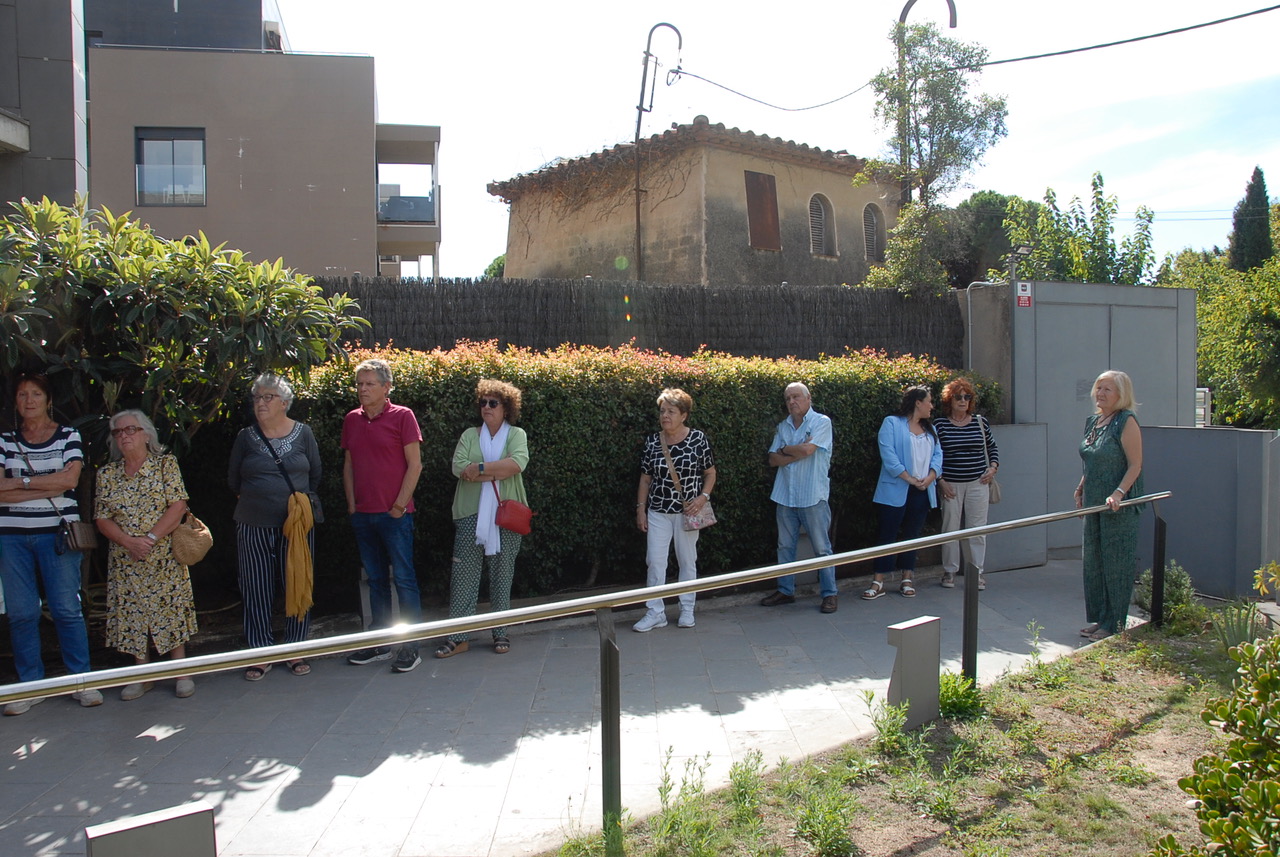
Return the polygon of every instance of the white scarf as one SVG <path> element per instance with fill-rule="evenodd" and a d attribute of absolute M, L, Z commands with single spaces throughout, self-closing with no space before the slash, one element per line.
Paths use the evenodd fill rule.
<path fill-rule="evenodd" d="M 497 555 L 501 549 L 500 530 L 496 523 L 498 499 L 494 489 L 496 481 L 491 486 L 482 483 L 482 487 L 476 525 L 476 544 L 484 547 L 486 556 Z M 504 451 L 510 427 L 504 420 L 496 435 L 490 436 L 486 425 L 482 424 L 478 430 L 480 449 L 484 462 L 488 463 L 500 460 Z"/>

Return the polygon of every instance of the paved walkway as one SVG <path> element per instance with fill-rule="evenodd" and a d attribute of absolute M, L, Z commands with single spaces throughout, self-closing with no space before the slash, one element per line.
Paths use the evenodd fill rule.
<path fill-rule="evenodd" d="M 24 715 L 0 720 L 0 855 L 84 855 L 83 828 L 201 798 L 216 807 L 219 855 L 506 857 L 553 848 L 570 835 L 598 828 L 601 815 L 597 632 L 591 623 L 572 621 L 514 627 L 512 653 L 497 657 L 486 645 L 448 660 L 427 659 L 413 674 L 392 674 L 386 663 L 353 668 L 337 658 L 315 661 L 312 675 L 299 678 L 278 667 L 259 683 L 246 683 L 238 672 L 200 678 L 194 698 L 175 699 L 170 681 L 137 701 L 122 703 L 113 690 L 99 709 L 82 710 L 66 697 L 52 698 Z M 895 652 L 886 642 L 886 626 L 922 615 L 941 616 L 944 669 L 959 671 L 963 591 L 939 588 L 935 570 L 919 574 L 920 594 L 912 601 L 893 594 L 867 604 L 855 597 L 865 581 L 843 581 L 839 613 L 820 615 L 816 595 L 784 607 L 759 608 L 760 594 L 702 601 L 694 630 L 670 626 L 641 635 L 629 631 L 638 609 L 616 614 L 623 673 L 623 804 L 634 819 L 656 810 L 663 757 L 670 748 L 677 781 L 687 758 L 708 756 L 707 786 L 724 785 L 731 763 L 757 748 L 771 764 L 832 748 L 871 731 L 863 690 L 885 694 Z M 1083 615 L 1079 560 L 1056 560 L 1041 568 L 992 575 L 981 600 L 979 669 L 984 682 L 1025 665 L 1037 644 L 1042 660 L 1076 649 Z"/>

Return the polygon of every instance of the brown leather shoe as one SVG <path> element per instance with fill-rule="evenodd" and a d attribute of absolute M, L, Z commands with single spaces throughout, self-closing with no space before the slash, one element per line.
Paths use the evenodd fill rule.
<path fill-rule="evenodd" d="M 825 614 L 829 614 L 837 612 L 838 607 L 837 602 L 837 595 L 823 597 L 819 611 Z"/>
<path fill-rule="evenodd" d="M 761 600 L 760 605 L 768 607 L 777 606 L 785 604 L 790 604 L 794 603 L 796 599 L 793 595 L 788 595 L 779 591 L 778 590 Z"/>

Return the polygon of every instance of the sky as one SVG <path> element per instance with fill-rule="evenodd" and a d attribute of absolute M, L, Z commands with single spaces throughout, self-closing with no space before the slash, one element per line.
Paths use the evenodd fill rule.
<path fill-rule="evenodd" d="M 645 137 L 705 115 L 714 123 L 859 156 L 886 157 L 890 131 L 875 120 L 869 86 L 829 106 L 797 111 L 856 91 L 894 60 L 889 33 L 903 8 L 897 0 L 835 3 L 713 2 L 702 0 L 617 4 L 589 0 L 456 2 L 421 0 L 277 0 L 293 51 L 375 56 L 379 122 L 441 126 L 438 173 L 441 190 L 440 271 L 444 277 L 476 277 L 506 248 L 507 208 L 485 185 L 537 169 L 554 159 L 583 156 L 634 138 L 645 48 L 655 24 L 670 23 L 652 32 L 652 53 L 660 66 L 651 110 L 642 117 Z M 980 189 L 1040 200 L 1051 187 L 1064 207 L 1073 195 L 1088 199 L 1091 175 L 1101 171 L 1107 192 L 1118 199 L 1117 241 L 1130 231 L 1137 206 L 1153 209 L 1157 262 L 1166 252 L 1226 246 L 1232 214 L 1256 165 L 1272 173 L 1270 196 L 1280 196 L 1280 76 L 1273 59 L 1280 32 L 1280 9 L 1210 27 L 1100 50 L 988 67 L 977 80 L 979 90 L 1008 98 L 1008 132 L 947 203 L 954 205 Z M 949 37 L 983 46 L 992 61 L 1078 48 L 1181 28 L 1270 7 L 1268 0 L 1218 0 L 1212 4 L 1182 0 L 957 0 L 957 29 L 948 29 L 946 0 L 917 0 L 908 23 L 935 22 Z M 668 72 L 678 67 L 720 86 L 685 75 L 668 85 Z"/>

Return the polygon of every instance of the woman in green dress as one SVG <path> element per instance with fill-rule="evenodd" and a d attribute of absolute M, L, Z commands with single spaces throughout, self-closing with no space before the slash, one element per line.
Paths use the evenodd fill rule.
<path fill-rule="evenodd" d="M 1110 370 L 1100 374 L 1091 389 L 1097 412 L 1087 419 L 1080 451 L 1084 473 L 1074 495 L 1076 508 L 1106 504 L 1109 510 L 1084 518 L 1082 556 L 1087 626 L 1081 629 L 1081 635 L 1095 642 L 1125 629 L 1135 579 L 1139 506 L 1119 508 L 1120 501 L 1142 495 L 1142 437 L 1134 412 L 1136 407 L 1131 380 L 1123 371 Z"/>

